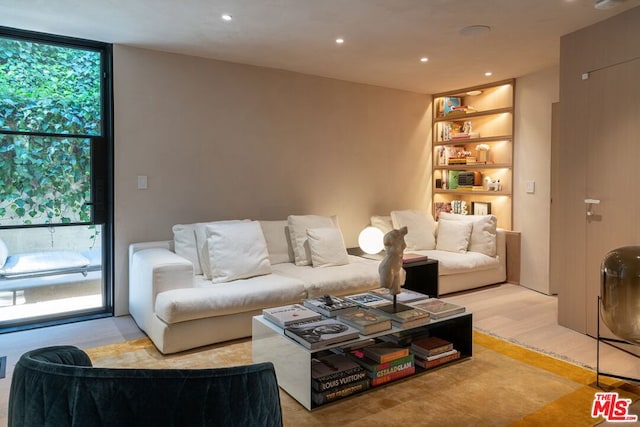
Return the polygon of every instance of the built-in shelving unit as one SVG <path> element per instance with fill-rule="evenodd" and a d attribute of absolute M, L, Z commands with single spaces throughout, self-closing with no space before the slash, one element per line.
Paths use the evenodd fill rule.
<path fill-rule="evenodd" d="M 489 212 L 496 215 L 499 227 L 510 230 L 512 225 L 513 152 L 515 88 L 515 80 L 511 79 L 489 84 L 440 93 L 433 96 L 433 184 L 432 199 L 435 218 L 443 210 L 469 214 Z"/>

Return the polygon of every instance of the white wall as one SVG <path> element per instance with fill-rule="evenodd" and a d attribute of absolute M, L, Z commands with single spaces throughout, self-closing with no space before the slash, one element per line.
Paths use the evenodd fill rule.
<path fill-rule="evenodd" d="M 521 260 L 520 283 L 524 286 L 547 294 L 551 293 L 549 281 L 549 256 L 551 165 L 551 132 L 552 104 L 559 101 L 559 67 L 554 67 L 516 79 L 516 110 L 514 156 L 514 188 L 513 192 L 514 206 L 513 230 L 521 232 Z M 527 181 L 535 181 L 535 193 L 531 194 L 525 191 Z"/>
<path fill-rule="evenodd" d="M 115 294 L 116 315 L 128 312 L 127 248 L 130 243 L 172 238 L 171 225 L 178 223 L 234 218 L 283 219 L 289 214 L 337 214 L 348 246 L 355 246 L 358 232 L 368 223 L 371 214 L 388 214 L 393 209 L 428 209 L 430 198 L 431 151 L 428 145 L 431 125 L 431 96 L 275 70 L 116 45 L 114 51 L 115 139 Z M 137 175 L 148 175 L 148 190 L 136 190 Z"/>

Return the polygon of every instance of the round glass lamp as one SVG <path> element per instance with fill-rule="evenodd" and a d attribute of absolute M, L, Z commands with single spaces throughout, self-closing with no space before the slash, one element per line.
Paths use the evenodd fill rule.
<path fill-rule="evenodd" d="M 382 231 L 375 227 L 369 226 L 362 230 L 359 235 L 358 240 L 359 247 L 367 254 L 376 254 L 384 249 L 383 239 L 384 235 Z"/>
<path fill-rule="evenodd" d="M 601 316 L 604 322 L 615 335 L 634 344 L 640 344 L 640 246 L 627 246 L 615 249 L 606 254 L 601 265 L 601 297 L 602 309 Z"/>

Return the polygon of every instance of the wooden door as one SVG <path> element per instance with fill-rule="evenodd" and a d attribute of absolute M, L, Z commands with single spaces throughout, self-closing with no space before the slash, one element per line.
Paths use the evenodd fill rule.
<path fill-rule="evenodd" d="M 606 253 L 615 248 L 628 245 L 640 245 L 640 198 L 638 192 L 640 179 L 640 84 L 627 84 L 640 78 L 640 60 L 634 60 L 591 72 L 586 87 L 589 99 L 587 116 L 588 140 L 584 142 L 587 153 L 586 198 L 601 200 L 592 206 L 593 215 L 587 216 L 587 205 L 585 205 L 586 248 L 574 248 L 585 252 L 587 334 L 595 336 L 597 332 L 597 297 L 600 293 L 600 264 Z"/>

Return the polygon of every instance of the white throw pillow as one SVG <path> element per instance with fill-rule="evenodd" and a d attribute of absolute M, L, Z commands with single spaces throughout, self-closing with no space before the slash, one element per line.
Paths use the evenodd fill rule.
<path fill-rule="evenodd" d="M 439 217 L 442 219 L 469 222 L 473 224 L 468 250 L 474 252 L 482 253 L 493 258 L 497 255 L 497 218 L 493 215 L 462 215 L 442 212 Z"/>
<path fill-rule="evenodd" d="M 200 263 L 202 273 L 207 279 L 211 279 L 211 274 L 209 260 L 209 256 L 207 238 L 207 226 L 214 224 L 222 224 L 243 222 L 247 222 L 250 220 L 223 220 L 214 222 L 198 223 L 194 224 L 197 252 Z"/>
<path fill-rule="evenodd" d="M 288 224 L 287 220 L 266 221 L 259 221 L 266 241 L 270 262 L 273 265 L 283 263 L 294 262 L 293 251 L 290 244 L 290 239 L 288 229 Z"/>
<path fill-rule="evenodd" d="M 311 259 L 307 234 L 307 229 L 326 227 L 339 227 L 336 216 L 331 217 L 316 215 L 289 215 L 288 222 L 290 237 L 294 255 L 294 260 L 295 264 L 300 266 L 311 265 Z"/>
<path fill-rule="evenodd" d="M 0 239 L 0 267 L 1 269 L 4 265 L 8 256 L 8 248 L 3 240 Z"/>
<path fill-rule="evenodd" d="M 206 225 L 207 242 L 212 283 L 227 282 L 271 273 L 271 266 L 269 262 L 267 247 L 260 224 L 256 221 L 247 222 L 217 223 Z"/>
<path fill-rule="evenodd" d="M 313 228 L 307 229 L 308 244 L 309 246 L 311 259 L 313 267 L 323 267 L 344 265 L 349 264 L 349 260 L 342 233 L 337 227 L 322 227 L 320 228 Z"/>
<path fill-rule="evenodd" d="M 406 226 L 408 230 L 405 240 L 408 250 L 424 250 L 435 249 L 436 244 L 435 233 L 435 222 L 430 214 L 422 211 L 412 210 L 404 210 L 402 211 L 392 211 L 391 216 L 394 228 L 397 229 Z"/>
<path fill-rule="evenodd" d="M 198 275 L 202 274 L 202 271 L 196 243 L 195 224 L 177 224 L 172 227 L 174 238 L 174 249 L 175 253 L 192 262 L 194 269 L 194 274 Z"/>
<path fill-rule="evenodd" d="M 468 247 L 472 230 L 472 223 L 470 222 L 440 219 L 438 222 L 438 229 L 436 249 L 445 251 L 454 252 L 465 253 Z"/>
<path fill-rule="evenodd" d="M 375 215 L 370 217 L 371 226 L 375 227 L 381 230 L 385 234 L 393 229 L 393 225 L 392 221 L 391 216 L 383 216 Z"/>

